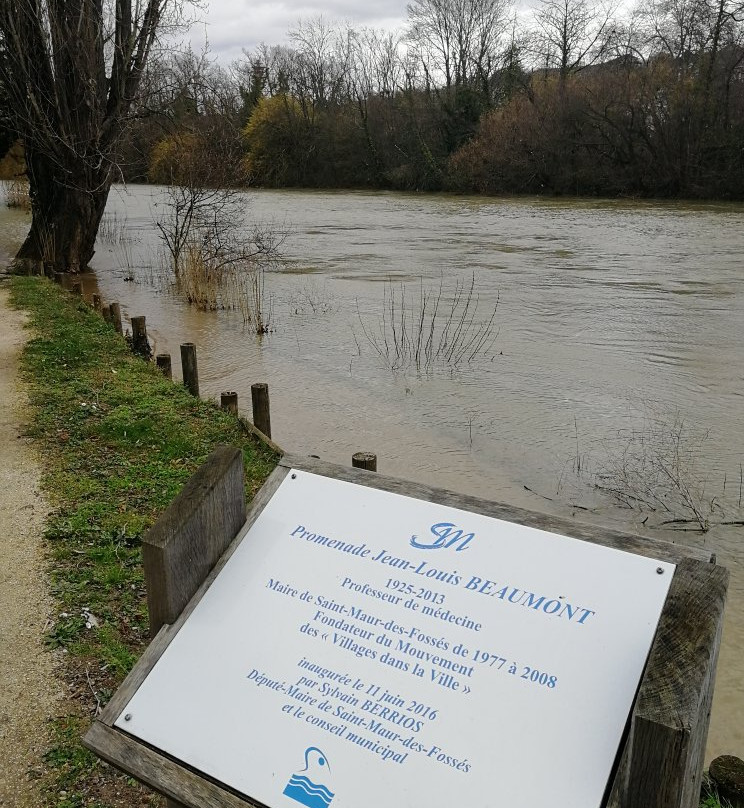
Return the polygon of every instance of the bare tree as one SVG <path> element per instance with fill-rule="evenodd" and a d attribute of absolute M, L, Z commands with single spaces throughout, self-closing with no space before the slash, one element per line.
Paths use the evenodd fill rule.
<path fill-rule="evenodd" d="M 369 167 L 377 184 L 384 184 L 384 161 L 371 127 L 371 110 L 375 111 L 378 117 L 385 116 L 384 129 L 393 130 L 392 104 L 379 103 L 380 99 L 390 99 L 402 88 L 404 79 L 401 58 L 402 44 L 398 35 L 379 29 L 363 28 L 359 30 L 349 29 L 347 39 L 351 44 L 350 74 L 349 87 L 363 133 Z"/>
<path fill-rule="evenodd" d="M 535 37 L 538 65 L 548 69 L 557 69 L 561 80 L 602 59 L 608 52 L 615 33 L 613 22 L 614 8 L 610 3 L 593 3 L 586 0 L 541 0 L 535 12 Z"/>
<path fill-rule="evenodd" d="M 93 254 L 96 234 L 116 172 L 117 145 L 137 96 L 142 74 L 157 42 L 158 34 L 178 11 L 177 0 L 2 0 L 0 7 L 0 83 L 6 91 L 10 126 L 24 142 L 32 205 L 32 227 L 17 256 L 16 262 L 50 261 L 58 270 L 75 272 L 86 267 Z"/>
<path fill-rule="evenodd" d="M 331 24 L 320 15 L 306 19 L 300 19 L 288 35 L 294 46 L 294 62 L 295 94 L 300 98 L 307 98 L 315 105 L 321 106 L 339 102 L 348 98 L 348 90 L 350 51 L 350 40 L 347 29 Z"/>
<path fill-rule="evenodd" d="M 378 95 L 385 97 L 392 97 L 403 87 L 404 81 L 402 61 L 403 45 L 399 34 L 385 30 L 366 27 L 349 32 L 354 44 L 353 50 L 352 77 L 353 91 L 356 99 Z"/>
<path fill-rule="evenodd" d="M 720 69 L 723 73 L 724 81 L 729 81 L 731 73 L 737 70 L 742 59 L 742 23 L 744 19 L 744 2 L 740 0 L 655 0 L 639 7 L 638 14 L 645 24 L 648 46 L 656 52 L 664 55 L 673 60 L 680 70 L 690 69 L 697 74 L 701 97 L 708 107 L 720 106 L 721 99 L 712 99 L 711 94 L 716 73 Z"/>
<path fill-rule="evenodd" d="M 192 118 L 187 124 L 158 143 L 153 150 L 150 168 L 150 178 L 166 186 L 163 200 L 158 203 L 155 222 L 174 277 L 177 282 L 196 254 L 203 264 L 218 272 L 229 266 L 274 262 L 285 233 L 278 228 L 259 224 L 249 225 L 245 220 L 248 201 L 241 189 L 245 181 L 240 159 L 235 150 L 235 132 L 223 116 L 210 115 L 206 112 Z"/>
<path fill-rule="evenodd" d="M 446 87 L 460 86 L 477 81 L 482 84 L 491 74 L 495 68 L 502 37 L 508 25 L 508 5 L 506 0 L 413 0 L 407 6 L 410 36 L 428 62 L 428 69 L 436 81 L 443 79 Z"/>

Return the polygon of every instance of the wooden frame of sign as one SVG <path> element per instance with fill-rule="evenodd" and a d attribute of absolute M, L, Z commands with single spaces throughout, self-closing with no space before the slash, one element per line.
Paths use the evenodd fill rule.
<path fill-rule="evenodd" d="M 193 477 L 145 539 L 143 550 L 153 641 L 84 738 L 83 744 L 103 759 L 166 796 L 171 804 L 200 808 L 242 808 L 259 805 L 113 726 L 115 721 L 154 666 L 291 469 L 297 469 L 517 523 L 676 564 L 676 569 L 605 796 L 602 808 L 697 808 L 721 632 L 728 575 L 709 553 L 558 518 L 352 468 L 346 468 L 306 458 L 285 456 L 254 499 L 245 522 L 242 455 L 236 448 L 219 448 Z"/>

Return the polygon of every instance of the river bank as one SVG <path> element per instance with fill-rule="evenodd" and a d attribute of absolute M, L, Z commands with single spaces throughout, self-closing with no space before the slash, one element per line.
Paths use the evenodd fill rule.
<path fill-rule="evenodd" d="M 238 421 L 212 404 L 192 398 L 180 385 L 169 382 L 152 366 L 133 356 L 122 338 L 90 308 L 52 284 L 38 279 L 12 279 L 12 304 L 28 311 L 33 334 L 20 360 L 31 403 L 29 434 L 43 461 L 41 484 L 52 509 L 45 523 L 44 537 L 53 607 L 48 625 L 36 631 L 61 661 L 58 670 L 67 697 L 54 711 L 49 746 L 44 758 L 48 772 L 42 784 L 44 804 L 65 808 L 94 805 L 116 808 L 157 804 L 156 798 L 98 761 L 80 745 L 80 738 L 149 641 L 139 539 L 215 446 L 226 443 L 242 448 L 245 460 L 247 496 L 251 497 L 272 470 L 276 457 L 241 427 Z"/>

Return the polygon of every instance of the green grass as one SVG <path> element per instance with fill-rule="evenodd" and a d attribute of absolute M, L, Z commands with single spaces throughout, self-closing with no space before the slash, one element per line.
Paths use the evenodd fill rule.
<path fill-rule="evenodd" d="M 277 457 L 245 431 L 236 418 L 221 411 L 216 405 L 192 398 L 181 385 L 166 380 L 153 366 L 132 355 L 121 337 L 90 308 L 49 281 L 18 276 L 12 280 L 13 304 L 29 312 L 33 336 L 23 353 L 22 366 L 32 405 L 29 433 L 37 445 L 43 468 L 43 489 L 53 508 L 46 527 L 51 585 L 57 613 L 45 639 L 64 659 L 64 677 L 70 698 L 53 728 L 53 744 L 47 755 L 46 804 L 62 808 L 154 805 L 151 795 L 122 776 L 116 776 L 82 747 L 79 741 L 100 706 L 106 702 L 148 643 L 148 626 L 141 558 L 141 538 L 209 453 L 219 444 L 236 445 L 243 450 L 248 498 L 252 497 L 276 464 Z"/>
<path fill-rule="evenodd" d="M 731 803 L 719 795 L 715 784 L 706 772 L 703 776 L 702 792 L 701 797 L 700 808 L 732 808 Z"/>

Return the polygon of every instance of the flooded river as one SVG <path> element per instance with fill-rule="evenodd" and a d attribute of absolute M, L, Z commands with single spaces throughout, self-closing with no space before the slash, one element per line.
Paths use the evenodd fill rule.
<path fill-rule="evenodd" d="M 127 240 L 102 239 L 93 262 L 98 286 L 106 300 L 120 300 L 126 316 L 145 315 L 156 352 L 170 352 L 177 367 L 180 342 L 197 344 L 202 396 L 217 397 L 222 390 L 238 390 L 242 410 L 249 406 L 251 382 L 264 381 L 270 384 L 273 437 L 285 450 L 347 464 L 354 450 L 376 451 L 382 472 L 555 514 L 589 520 L 715 551 L 732 576 L 708 755 L 744 753 L 744 528 L 718 525 L 703 535 L 681 521 L 675 530 L 658 526 L 665 518 L 694 518 L 691 509 L 664 511 L 659 502 L 686 489 L 712 522 L 741 520 L 744 434 L 744 206 L 587 201 L 513 200 L 378 193 L 258 192 L 245 196 L 245 217 L 286 231 L 281 264 L 266 275 L 265 290 L 273 331 L 259 338 L 235 311 L 203 313 L 188 307 L 158 276 L 156 219 L 165 201 L 161 189 L 133 187 L 112 192 L 107 215 L 117 229 L 125 224 Z M 383 305 L 399 304 L 403 284 L 406 304 L 415 312 L 422 291 L 442 289 L 441 312 L 446 312 L 457 282 L 468 287 L 474 277 L 473 327 L 486 322 L 497 304 L 492 346 L 468 364 L 439 363 L 418 373 L 414 366 L 390 369 L 367 339 L 392 326 Z M 614 488 L 620 480 L 658 507 L 650 517 L 596 494 L 595 482 Z M 11 252 L 27 225 L 22 213 L 0 212 L 0 251 Z M 648 466 L 657 456 L 679 471 L 675 486 L 628 475 Z"/>

